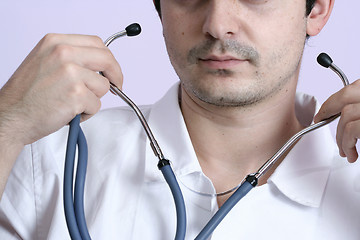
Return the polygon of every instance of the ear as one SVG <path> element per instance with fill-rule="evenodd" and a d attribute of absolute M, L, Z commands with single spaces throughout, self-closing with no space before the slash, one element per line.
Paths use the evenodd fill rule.
<path fill-rule="evenodd" d="M 307 20 L 307 34 L 311 36 L 314 36 L 320 33 L 320 32 L 325 25 L 329 18 L 333 8 L 335 0 L 316 0 L 315 4 L 310 14 L 308 15 Z"/>

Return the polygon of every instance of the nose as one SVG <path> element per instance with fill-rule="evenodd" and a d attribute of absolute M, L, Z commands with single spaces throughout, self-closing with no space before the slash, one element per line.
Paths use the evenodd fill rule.
<path fill-rule="evenodd" d="M 240 24 L 238 7 L 236 1 L 228 0 L 210 0 L 205 15 L 205 19 L 203 25 L 203 30 L 202 28 L 204 34 L 220 40 L 233 38 L 238 32 Z"/>

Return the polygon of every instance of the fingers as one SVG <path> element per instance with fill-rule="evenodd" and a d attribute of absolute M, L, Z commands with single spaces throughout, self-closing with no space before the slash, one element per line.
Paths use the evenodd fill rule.
<path fill-rule="evenodd" d="M 39 42 L 36 47 L 37 48 L 47 48 L 50 46 L 55 46 L 59 44 L 71 45 L 72 46 L 93 47 L 103 48 L 107 48 L 104 44 L 101 38 L 97 36 L 84 35 L 72 34 L 59 34 L 49 33 L 44 36 Z"/>
<path fill-rule="evenodd" d="M 71 63 L 64 64 L 64 65 L 52 74 L 57 76 L 55 82 L 53 86 L 45 86 L 48 91 L 57 91 L 63 88 L 63 96 L 66 96 L 70 99 L 75 99 L 72 101 L 80 101 L 74 98 L 77 95 L 82 95 L 88 91 L 92 93 L 99 99 L 105 95 L 109 91 L 110 85 L 109 80 L 96 72 Z"/>
<path fill-rule="evenodd" d="M 89 89 L 94 95 L 100 99 L 102 97 L 109 91 L 110 85 L 108 78 L 104 77 L 101 75 L 92 71 L 88 71 L 84 70 L 84 75 L 81 76 L 82 79 L 81 79 L 84 83 L 87 89 Z M 86 75 L 85 73 L 86 71 Z"/>
<path fill-rule="evenodd" d="M 99 111 L 101 107 L 101 102 L 99 98 L 93 92 L 89 91 L 87 93 L 86 100 L 87 98 L 87 103 L 88 104 L 84 105 L 84 109 L 82 112 L 81 117 L 81 121 L 85 121 L 91 117 Z"/>
<path fill-rule="evenodd" d="M 349 162 L 354 162 L 357 158 L 356 146 L 357 140 L 360 136 L 360 104 L 359 103 L 353 104 L 346 105 L 343 109 L 341 113 L 341 117 L 338 124 L 337 129 L 336 140 L 339 150 L 339 154 L 343 157 L 347 157 Z"/>
<path fill-rule="evenodd" d="M 112 54 L 99 37 L 78 35 L 47 34 L 35 47 L 1 90 L 0 95 L 0 110 L 1 122 L 8 121 L 8 126 L 14 126 L 10 129 L 22 129 L 21 131 L 9 130 L 8 128 L 0 129 L 0 133 L 8 131 L 6 135 L 10 136 L 25 145 L 33 142 L 57 130 L 68 123 L 75 115 L 82 114 L 82 119 L 86 120 L 97 112 L 101 105 L 100 99 L 109 89 L 109 81 L 121 88 L 123 76 L 119 65 Z M 101 71 L 104 77 L 97 73 Z"/>
<path fill-rule="evenodd" d="M 108 79 L 95 72 L 72 63 L 68 63 L 57 69 L 49 78 L 54 78 L 55 82 L 50 85 L 34 86 L 34 90 L 25 96 L 33 99 L 34 100 L 41 101 L 41 99 L 47 99 L 47 103 L 56 106 L 60 109 L 69 109 L 71 116 L 68 117 L 73 117 L 78 114 L 83 114 L 93 115 L 99 110 L 100 104 L 100 98 L 108 92 L 110 85 Z M 39 99 L 34 99 L 34 96 L 39 96 L 38 91 L 45 92 L 37 98 Z"/>
<path fill-rule="evenodd" d="M 330 97 L 321 107 L 318 113 L 314 118 L 314 122 L 318 122 L 325 119 L 330 117 L 338 113 L 342 113 L 337 127 L 336 141 L 339 149 L 339 154 L 343 157 L 347 157 L 348 161 L 352 163 L 356 161 L 358 157 L 356 146 L 357 140 L 360 136 L 360 79 L 350 85 L 345 87 L 341 90 Z"/>
<path fill-rule="evenodd" d="M 343 155 L 342 156 L 347 158 L 350 163 L 352 163 L 356 161 L 358 157 L 358 155 L 356 147 L 357 140 L 360 136 L 359 125 L 360 127 L 360 121 L 358 120 L 348 123 L 343 131 L 343 135 L 342 139 L 339 139 L 341 145 L 340 145 L 339 149 L 341 149 Z"/>
<path fill-rule="evenodd" d="M 102 42 L 100 44 L 96 42 L 98 38 L 90 37 L 89 42 L 85 42 L 85 46 L 80 46 L 72 45 L 68 43 L 59 43 L 51 47 L 50 53 L 46 60 L 46 61 L 51 62 L 56 62 L 60 64 L 69 63 L 74 63 L 85 68 L 98 72 L 103 72 L 104 76 L 111 82 L 120 88 L 122 85 L 122 81 L 123 77 L 121 69 L 119 65 L 111 52 L 108 48 L 104 46 Z M 84 39 L 80 35 L 79 37 L 74 37 L 78 42 L 77 38 Z M 91 46 L 90 43 L 97 43 L 96 45 Z"/>
<path fill-rule="evenodd" d="M 321 107 L 319 111 L 314 118 L 314 122 L 316 123 L 320 121 L 330 117 L 336 114 L 341 112 L 344 106 L 355 103 L 359 102 L 360 84 L 360 80 L 358 80 L 342 89 L 328 98 L 325 102 Z"/>

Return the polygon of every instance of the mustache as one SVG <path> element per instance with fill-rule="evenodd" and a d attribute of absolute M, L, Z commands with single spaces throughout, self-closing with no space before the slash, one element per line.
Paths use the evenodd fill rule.
<path fill-rule="evenodd" d="M 190 64 L 196 64 L 200 58 L 204 58 L 212 53 L 231 54 L 235 57 L 241 59 L 245 59 L 257 66 L 259 62 L 260 56 L 256 49 L 253 47 L 240 43 L 235 40 L 230 39 L 222 41 L 214 39 L 210 39 L 194 47 L 189 51 L 187 59 Z"/>

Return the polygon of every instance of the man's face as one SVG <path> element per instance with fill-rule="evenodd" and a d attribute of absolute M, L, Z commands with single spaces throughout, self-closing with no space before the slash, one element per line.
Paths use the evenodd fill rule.
<path fill-rule="evenodd" d="M 205 102 L 220 106 L 247 106 L 263 100 L 275 94 L 291 80 L 296 82 L 297 76 L 305 41 L 306 31 L 305 0 L 299 0 L 286 1 L 281 0 L 161 0 L 163 32 L 170 59 L 178 75 L 185 90 L 188 94 Z"/>

